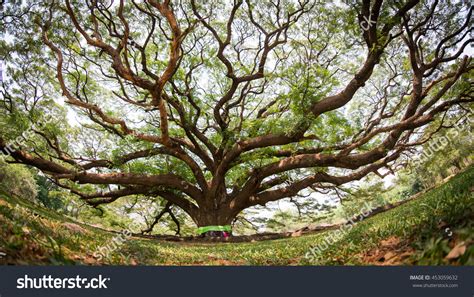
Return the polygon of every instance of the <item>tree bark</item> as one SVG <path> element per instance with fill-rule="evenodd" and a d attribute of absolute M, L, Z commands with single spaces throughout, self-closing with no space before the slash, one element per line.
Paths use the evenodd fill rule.
<path fill-rule="evenodd" d="M 215 226 L 219 226 L 230 225 L 235 217 L 230 215 L 230 209 L 222 208 L 218 208 L 220 209 L 210 210 L 202 209 L 198 214 L 198 215 L 195 219 L 196 223 L 198 227 Z"/>

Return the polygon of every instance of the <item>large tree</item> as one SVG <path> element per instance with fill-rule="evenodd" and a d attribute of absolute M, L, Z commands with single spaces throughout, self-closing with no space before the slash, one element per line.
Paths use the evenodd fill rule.
<path fill-rule="evenodd" d="M 332 2 L 303 0 L 165 1 L 66 1 L 33 1 L 5 4 L 1 19 L 6 34 L 0 49 L 7 68 L 1 90 L 0 148 L 9 154 L 8 161 L 36 167 L 62 187 L 68 189 L 92 206 L 106 204 L 131 195 L 156 196 L 185 211 L 198 226 L 228 225 L 246 208 L 355 181 L 371 173 L 382 175 L 393 169 L 404 153 L 449 125 L 444 121 L 462 121 L 469 113 L 469 105 L 473 101 L 472 58 L 466 54 L 472 41 L 472 9 L 463 1 L 413 0 L 395 1 L 371 0 Z"/>

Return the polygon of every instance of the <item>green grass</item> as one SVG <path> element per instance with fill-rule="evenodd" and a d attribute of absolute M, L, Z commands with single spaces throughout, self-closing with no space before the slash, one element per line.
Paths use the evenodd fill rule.
<path fill-rule="evenodd" d="M 403 205 L 355 224 L 352 229 L 337 240 L 311 262 L 304 257 L 310 248 L 321 244 L 324 239 L 334 236 L 336 230 L 326 231 L 314 234 L 276 240 L 241 243 L 185 243 L 165 242 L 140 238 L 125 238 L 123 242 L 113 245 L 114 239 L 119 239 L 120 235 L 84 225 L 79 228 L 71 228 L 72 221 L 58 214 L 5 195 L 0 200 L 0 251 L 7 254 L 0 262 L 14 264 L 83 264 L 100 265 L 104 264 L 145 265 L 339 265 L 356 265 L 373 264 L 364 257 L 368 251 L 376 251 L 380 246 L 381 241 L 395 238 L 409 255 L 398 264 L 443 265 L 474 265 L 474 195 L 472 191 L 474 180 L 474 167 L 470 167 L 444 184 Z M 445 259 L 452 246 L 460 242 L 465 242 L 468 248 L 462 257 L 450 260 Z M 108 245 L 110 252 L 102 259 L 93 256 L 95 251 Z M 18 203 L 22 206 L 19 210 L 13 208 Z M 447 236 L 446 228 L 449 228 L 451 236 Z M 34 218 L 35 213 L 41 217 Z"/>

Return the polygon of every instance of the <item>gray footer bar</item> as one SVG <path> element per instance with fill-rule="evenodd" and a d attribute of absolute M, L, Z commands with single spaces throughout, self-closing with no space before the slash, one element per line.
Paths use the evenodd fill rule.
<path fill-rule="evenodd" d="M 274 297 L 283 296 L 297 297 L 314 296 L 333 297 L 359 296 L 434 297 L 438 296 L 461 297 L 474 297 L 474 266 L 455 267 L 445 266 L 429 267 L 425 266 L 407 267 L 344 266 L 334 267 L 321 267 L 317 266 L 301 267 L 154 267 L 145 266 L 128 267 L 42 266 L 0 266 L 0 297 L 26 296 L 85 296 L 89 297 L 100 296 L 129 297 L 140 296 L 161 296 L 168 297 L 194 296 L 218 297 L 233 296 L 257 297 L 268 296 Z"/>

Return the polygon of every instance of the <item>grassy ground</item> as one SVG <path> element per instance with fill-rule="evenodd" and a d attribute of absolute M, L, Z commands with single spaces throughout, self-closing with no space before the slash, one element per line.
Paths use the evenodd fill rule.
<path fill-rule="evenodd" d="M 116 234 L 85 225 L 78 224 L 67 218 L 49 211 L 0 194 L 0 264 L 47 264 L 104 265 L 113 264 L 136 265 L 329 265 L 391 265 L 395 264 L 408 265 L 474 265 L 474 166 L 442 185 L 401 206 L 357 223 L 347 232 L 336 230 L 324 231 L 319 233 L 277 240 L 241 243 L 178 243 L 131 237 L 126 234 Z M 320 247 L 322 251 L 309 259 L 305 256 L 312 247 Z"/>

